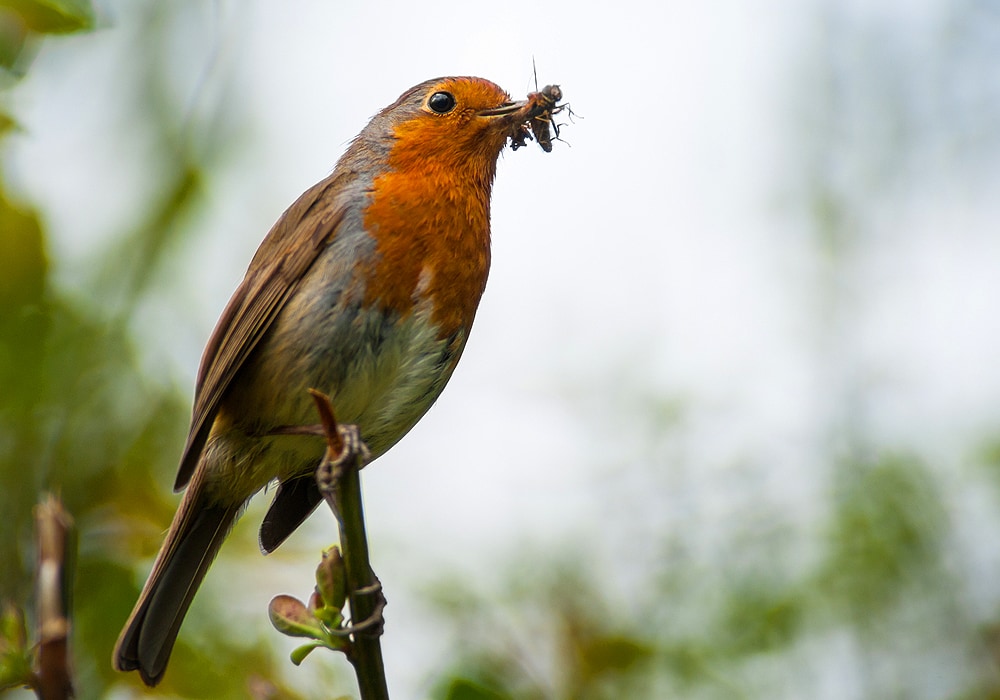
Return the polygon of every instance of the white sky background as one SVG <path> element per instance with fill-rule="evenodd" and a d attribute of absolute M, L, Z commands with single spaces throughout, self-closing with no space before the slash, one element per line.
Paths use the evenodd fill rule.
<path fill-rule="evenodd" d="M 960 467 L 973 440 L 990 436 L 1000 404 L 999 237 L 996 168 L 969 175 L 945 147 L 925 153 L 914 177 L 872 206 L 875 236 L 861 245 L 845 282 L 846 342 L 826 349 L 818 288 L 824 267 L 799 205 L 807 126 L 811 48 L 823 33 L 817 5 L 790 1 L 690 3 L 622 2 L 605 5 L 556 1 L 535 4 L 413 3 L 228 2 L 188 4 L 189 29 L 176 38 L 175 88 L 196 120 L 220 100 L 236 100 L 250 135 L 213 185 L 207 213 L 169 274 L 166 293 L 144 309 L 148 367 L 192 386 L 202 345 L 265 232 L 300 192 L 326 175 L 367 119 L 413 84 L 438 75 L 481 74 L 520 97 L 532 88 L 532 56 L 540 84 L 559 83 L 579 116 L 550 155 L 533 146 L 502 156 L 493 197 L 494 268 L 464 359 L 440 401 L 411 434 L 363 475 L 374 561 L 391 601 L 384 644 L 391 685 L 401 698 L 413 696 L 434 653 L 413 589 L 439 570 L 454 568 L 485 580 L 522 543 L 576 543 L 596 553 L 630 537 L 653 536 L 664 528 L 701 528 L 706 545 L 726 539 L 731 515 L 756 503 L 780 507 L 784 517 L 809 523 L 823 501 L 827 432 L 837 417 L 844 375 L 859 378 L 873 392 L 866 409 L 876 444 L 919 450 L 943 470 Z M 47 42 L 14 103 L 29 131 L 13 144 L 18 186 L 49 215 L 66 285 L 72 285 L 138 200 L 126 194 L 148 177 L 129 131 L 107 107 L 115 87 L 101 82 L 102 72 L 133 51 L 120 27 L 135 20 L 127 3 L 102 4 L 107 27 L 90 35 Z M 686 416 L 673 442 L 655 459 L 628 410 L 635 392 L 678 402 Z M 302 593 L 314 563 L 297 552 L 254 570 L 263 583 L 247 606 L 259 612 L 276 591 Z M 938 3 L 900 3 L 878 11 L 915 36 L 939 15 Z M 323 513 L 298 541 L 307 550 L 328 543 L 333 522 Z M 259 509 L 243 525 L 256 528 Z"/>

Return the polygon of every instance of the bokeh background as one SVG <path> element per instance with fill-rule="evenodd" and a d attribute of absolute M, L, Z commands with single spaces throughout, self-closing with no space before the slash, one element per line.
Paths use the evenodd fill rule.
<path fill-rule="evenodd" d="M 0 480 L 0 597 L 32 614 L 32 507 L 43 490 L 59 491 L 79 525 L 73 648 L 79 697 L 330 697 L 357 693 L 346 661 L 316 652 L 299 668 L 286 659 L 295 643 L 270 629 L 265 605 L 278 592 L 307 596 L 320 550 L 336 538 L 334 520 L 323 510 L 272 557 L 258 555 L 255 535 L 267 498 L 258 498 L 229 541 L 189 614 L 164 683 L 154 693 L 110 669 L 111 649 L 179 499 L 170 492 L 202 346 L 261 238 L 295 196 L 325 175 L 366 120 L 411 85 L 437 75 L 482 74 L 520 97 L 539 84 L 560 83 L 577 116 L 550 155 L 534 147 L 503 155 L 493 196 L 494 268 L 464 360 L 440 401 L 405 440 L 363 474 L 373 564 L 390 599 L 383 645 L 392 697 L 462 700 L 514 698 L 1000 698 L 1000 5 L 993 0 L 644 2 L 527 4 L 68 0 L 7 0 L 0 4 Z"/>

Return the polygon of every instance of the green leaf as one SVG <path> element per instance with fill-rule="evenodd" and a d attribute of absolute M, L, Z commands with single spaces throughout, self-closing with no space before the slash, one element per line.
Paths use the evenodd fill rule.
<path fill-rule="evenodd" d="M 321 607 L 312 611 L 312 614 L 318 619 L 324 623 L 327 627 L 335 630 L 341 628 L 344 618 L 340 609 L 329 607 Z"/>
<path fill-rule="evenodd" d="M 333 637 L 325 641 L 320 640 L 302 645 L 294 649 L 290 654 L 291 661 L 297 666 L 315 649 L 321 647 L 329 649 L 332 651 L 346 651 L 350 643 L 346 639 Z"/>
<path fill-rule="evenodd" d="M 340 551 L 336 546 L 332 546 L 322 553 L 322 559 L 315 572 L 316 584 L 316 590 L 322 600 L 324 607 L 339 610 L 343 608 L 346 600 L 346 572 Z"/>
<path fill-rule="evenodd" d="M 325 639 L 327 634 L 321 622 L 309 612 L 304 604 L 296 598 L 286 595 L 278 595 L 271 600 L 268 610 L 270 620 L 275 629 L 288 636 L 305 637 L 316 639 Z"/>
<path fill-rule="evenodd" d="M 321 642 L 314 642 L 307 644 L 295 648 L 290 654 L 290 659 L 294 665 L 298 666 L 315 648 L 326 645 Z"/>

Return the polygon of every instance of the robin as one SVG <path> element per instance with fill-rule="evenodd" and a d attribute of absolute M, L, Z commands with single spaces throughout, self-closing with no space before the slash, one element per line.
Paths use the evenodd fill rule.
<path fill-rule="evenodd" d="M 475 77 L 450 77 L 421 82 L 375 116 L 350 145 L 330 176 L 302 194 L 281 216 L 262 243 L 207 343 L 198 373 L 190 431 L 180 462 L 174 490 L 187 488 L 150 575 L 115 647 L 113 663 L 119 671 L 137 670 L 147 686 L 160 682 L 185 614 L 221 544 L 250 498 L 275 479 L 279 485 L 259 531 L 263 553 L 274 551 L 308 516 L 321 500 L 313 475 L 325 448 L 323 440 L 296 433 L 291 427 L 316 423 L 309 387 L 328 393 L 340 421 L 357 425 L 373 459 L 386 452 L 414 426 L 441 393 L 461 356 L 486 282 L 490 260 L 490 196 L 498 156 L 508 140 L 523 143 L 531 119 L 553 108 L 544 98 L 515 102 L 494 83 Z"/>

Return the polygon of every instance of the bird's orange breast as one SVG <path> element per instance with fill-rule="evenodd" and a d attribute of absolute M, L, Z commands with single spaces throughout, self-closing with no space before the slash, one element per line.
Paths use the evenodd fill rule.
<path fill-rule="evenodd" d="M 432 304 L 431 322 L 437 327 L 438 337 L 449 337 L 471 326 L 488 274 L 490 259 L 489 193 L 492 171 L 484 185 L 475 174 L 450 172 L 431 167 L 417 172 L 391 169 L 375 179 L 369 206 L 364 213 L 364 228 L 376 240 L 376 256 L 364 274 L 366 281 L 365 305 L 377 305 L 405 316 L 411 313 L 419 302 Z"/>

